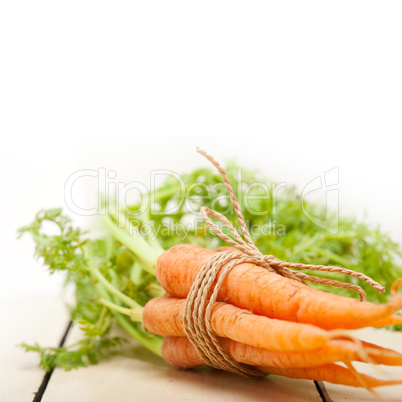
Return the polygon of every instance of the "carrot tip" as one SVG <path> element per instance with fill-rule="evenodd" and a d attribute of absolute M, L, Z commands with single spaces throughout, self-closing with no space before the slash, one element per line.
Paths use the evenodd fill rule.
<path fill-rule="evenodd" d="M 391 286 L 391 292 L 395 294 L 396 291 L 397 293 L 398 287 L 402 285 L 402 276 L 400 279 L 399 277 L 396 281 L 395 280 Z"/>
<path fill-rule="evenodd" d="M 388 304 L 391 308 L 393 312 L 394 312 L 401 309 L 402 307 L 402 298 L 400 294 L 398 293 L 398 289 L 402 284 L 402 277 L 398 279 L 391 285 L 391 286 L 390 290 L 393 297 L 393 298 Z"/>

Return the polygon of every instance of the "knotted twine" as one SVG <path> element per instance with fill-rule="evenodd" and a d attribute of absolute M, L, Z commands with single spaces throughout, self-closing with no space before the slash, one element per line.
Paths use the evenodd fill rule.
<path fill-rule="evenodd" d="M 350 289 L 359 292 L 361 302 L 366 299 L 366 294 L 360 286 L 339 281 L 311 276 L 291 269 L 301 269 L 342 273 L 363 280 L 382 294 L 385 289 L 378 283 L 362 273 L 340 267 L 294 263 L 279 260 L 272 255 L 263 255 L 254 244 L 250 235 L 238 201 L 225 171 L 220 164 L 204 151 L 197 147 L 197 151 L 207 159 L 216 167 L 222 178 L 235 211 L 244 239 L 225 216 L 204 206 L 200 211 L 205 222 L 217 236 L 236 249 L 227 251 L 218 252 L 211 256 L 201 269 L 196 278 L 187 297 L 183 319 L 185 333 L 201 358 L 210 366 L 251 378 L 266 376 L 263 372 L 252 366 L 236 362 L 227 354 L 220 344 L 218 338 L 213 332 L 211 322 L 212 309 L 223 281 L 232 268 L 243 263 L 252 263 L 285 277 L 302 283 L 306 281 Z M 217 218 L 228 228 L 233 237 L 227 236 L 209 217 Z"/>

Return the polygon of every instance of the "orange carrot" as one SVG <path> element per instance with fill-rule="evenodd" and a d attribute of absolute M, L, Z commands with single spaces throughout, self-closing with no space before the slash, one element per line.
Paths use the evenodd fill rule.
<path fill-rule="evenodd" d="M 357 387 L 365 387 L 370 388 L 387 385 L 401 384 L 402 381 L 393 381 L 380 380 L 361 374 L 360 379 L 363 383 L 356 378 L 350 370 L 336 364 L 324 364 L 324 365 L 313 367 L 294 367 L 290 368 L 276 367 L 258 366 L 258 369 L 269 374 L 274 374 L 292 378 L 304 379 L 322 381 L 327 381 L 332 383 L 352 386 Z M 183 337 L 167 337 L 163 339 L 162 348 L 162 356 L 167 363 L 177 368 L 191 368 L 206 364 L 198 355 L 195 349 L 187 338 Z M 234 342 L 227 340 L 227 343 Z"/>
<path fill-rule="evenodd" d="M 325 329 L 333 329 L 337 328 L 354 329 L 372 325 L 382 319 L 382 325 L 387 325 L 387 318 L 402 307 L 402 299 L 396 295 L 391 302 L 381 305 L 365 302 L 324 292 L 283 277 L 253 264 L 245 263 L 234 267 L 224 280 L 218 295 L 219 299 L 258 314 L 273 318 L 312 324 Z M 208 258 L 215 252 L 198 246 L 187 244 L 182 244 L 173 247 L 163 253 L 158 260 L 156 267 L 156 274 L 157 278 L 166 291 L 173 296 L 182 298 L 186 297 L 199 271 Z"/>
<path fill-rule="evenodd" d="M 186 337 L 164 337 L 161 348 L 162 356 L 166 363 L 174 367 L 184 369 L 194 368 L 199 366 L 206 365 L 204 361 L 198 354 L 194 347 Z"/>
<path fill-rule="evenodd" d="M 257 348 L 224 338 L 220 338 L 220 342 L 226 352 L 235 360 L 239 362 L 256 366 L 269 366 L 285 368 L 300 367 L 314 367 L 339 362 L 364 361 L 363 354 L 360 356 L 360 349 L 359 345 L 349 340 L 330 340 L 326 345 L 315 351 L 308 351 L 280 352 Z M 402 365 L 402 355 L 394 351 L 387 351 L 380 348 L 365 348 L 361 347 L 364 352 L 373 363 L 378 363 L 380 360 L 382 364 L 396 365 Z"/>
<path fill-rule="evenodd" d="M 326 345 L 319 349 L 314 351 L 284 352 L 272 351 L 247 345 L 224 338 L 219 338 L 219 342 L 228 355 L 237 362 L 255 366 L 268 366 L 284 368 L 303 367 L 315 367 L 338 362 L 342 362 L 349 363 L 353 361 L 363 361 L 362 357 L 359 353 L 360 350 L 357 344 L 348 340 L 332 340 Z M 394 351 L 389 351 L 379 348 L 363 348 L 364 352 L 373 363 L 379 362 L 391 365 L 402 365 L 402 355 Z M 183 337 L 174 339 L 174 337 L 166 337 L 163 343 L 179 344 L 181 348 L 188 350 L 194 348 L 187 338 Z M 194 360 L 190 365 L 184 368 L 191 368 L 193 363 L 197 365 L 202 364 L 200 358 Z M 171 363 L 173 358 L 167 357 Z M 176 340 L 181 338 L 181 342 Z M 177 364 L 172 364 L 177 368 Z"/>
<path fill-rule="evenodd" d="M 253 346 L 280 351 L 297 351 L 317 349 L 324 345 L 329 339 L 338 336 L 310 324 L 297 323 L 268 318 L 252 314 L 248 311 L 222 302 L 216 302 L 213 307 L 211 317 L 212 330 L 218 336 L 227 338 Z M 183 325 L 183 317 L 186 300 L 167 296 L 151 299 L 146 305 L 143 312 L 143 325 L 148 331 L 158 335 L 167 336 L 185 336 Z"/>
<path fill-rule="evenodd" d="M 402 324 L 402 317 L 401 315 L 393 314 L 389 316 L 381 319 L 371 324 L 371 326 L 376 327 L 381 327 L 391 325 L 395 325 Z"/>
<path fill-rule="evenodd" d="M 402 384 L 402 380 L 382 380 L 359 373 L 360 380 L 354 376 L 353 372 L 349 369 L 336 364 L 328 364 L 319 367 L 301 368 L 294 368 L 286 369 L 274 367 L 257 367 L 262 371 L 268 374 L 273 374 L 283 376 L 290 378 L 302 379 L 320 381 L 326 381 L 331 383 L 356 387 L 373 388 L 383 386 Z"/>

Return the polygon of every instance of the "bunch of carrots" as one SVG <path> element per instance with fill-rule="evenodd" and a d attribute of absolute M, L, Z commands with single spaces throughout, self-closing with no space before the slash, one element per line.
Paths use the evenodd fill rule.
<path fill-rule="evenodd" d="M 68 218 L 61 215 L 61 210 L 41 211 L 32 224 L 21 229 L 19 233 L 30 232 L 36 243 L 36 255 L 42 258 L 51 271 L 67 270 L 67 280 L 76 284 L 77 306 L 74 313 L 87 334 L 79 350 L 22 345 L 26 350 L 40 352 L 42 365 L 49 369 L 59 365 L 69 369 L 87 365 L 82 357 L 96 363 L 95 355 L 115 343 L 108 339 L 112 317 L 133 337 L 172 366 L 183 369 L 192 368 L 206 364 L 186 335 L 183 319 L 188 295 L 200 271 L 207 261 L 217 253 L 228 251 L 231 247 L 222 247 L 211 250 L 192 244 L 178 244 L 164 251 L 155 239 L 147 239 L 132 231 L 131 222 L 121 213 L 119 217 L 126 224 L 119 226 L 108 214 L 102 219 L 111 236 L 105 240 L 82 240 L 80 231 L 72 227 Z M 402 278 L 395 281 L 391 288 L 392 298 L 388 303 L 378 304 L 324 292 L 251 263 L 242 263 L 233 267 L 222 282 L 211 311 L 211 327 L 224 351 L 236 362 L 256 367 L 259 372 L 366 388 L 375 394 L 372 388 L 387 385 L 402 384 L 402 381 L 380 380 L 357 372 L 352 365 L 353 361 L 402 367 L 402 353 L 362 341 L 351 335 L 347 330 L 402 324 L 402 317 L 395 313 L 402 308 L 402 298 L 397 291 L 402 282 Z M 42 223 L 47 220 L 56 223 L 61 231 L 59 235 L 51 237 L 41 232 Z"/>
<path fill-rule="evenodd" d="M 248 263 L 234 266 L 223 282 L 217 301 L 213 307 L 211 323 L 213 331 L 219 336 L 221 345 L 231 358 L 238 362 L 256 366 L 261 371 L 293 378 L 309 379 L 371 389 L 380 386 L 402 383 L 398 381 L 379 380 L 356 372 L 350 362 L 356 361 L 390 365 L 402 365 L 402 354 L 354 338 L 346 333 L 345 329 L 355 329 L 370 326 L 378 327 L 402 322 L 395 312 L 402 308 L 402 300 L 396 291 L 402 280 L 395 282 L 392 289 L 393 298 L 388 304 L 378 305 L 323 292 Z M 159 257 L 156 267 L 156 277 L 168 295 L 151 299 L 142 310 L 142 323 L 149 332 L 164 336 L 162 347 L 162 356 L 167 363 L 178 368 L 192 368 L 205 364 L 184 334 L 183 317 L 187 294 L 200 269 L 212 254 L 221 250 L 211 250 L 188 244 L 180 244 L 166 251 Z M 344 362 L 347 367 L 340 366 L 337 362 Z"/>

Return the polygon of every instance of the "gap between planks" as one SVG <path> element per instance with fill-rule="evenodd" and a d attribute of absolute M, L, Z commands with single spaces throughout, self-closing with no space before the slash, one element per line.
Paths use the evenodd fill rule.
<path fill-rule="evenodd" d="M 54 371 L 54 367 L 50 372 L 46 372 L 40 385 L 37 392 L 35 394 L 33 400 L 33 402 L 41 402 L 42 399 L 47 387 L 52 375 Z M 70 320 L 66 328 L 58 345 L 58 347 L 60 347 L 64 346 L 67 337 L 69 332 L 72 327 L 72 321 Z"/>
<path fill-rule="evenodd" d="M 142 400 L 153 401 L 168 400 L 177 401 L 186 400 L 194 402 L 199 402 L 208 400 L 221 401 L 253 402 L 259 400 L 268 400 L 292 402 L 312 401 L 319 402 L 323 401 L 313 381 L 289 379 L 277 376 L 271 376 L 266 380 L 248 380 L 230 373 L 214 370 L 177 370 L 165 364 L 163 360 L 153 354 L 127 336 L 129 341 L 122 350 L 102 360 L 96 365 L 91 365 L 83 369 L 66 372 L 62 369 L 55 370 L 44 393 L 42 402 L 61 400 L 66 401 L 79 399 L 94 402 L 117 400 Z M 78 326 L 74 326 L 69 332 L 65 345 L 74 344 L 81 335 Z M 124 337 L 125 333 L 119 328 L 114 328 L 115 335 Z"/>
<path fill-rule="evenodd" d="M 323 381 L 315 381 L 314 379 L 314 384 L 317 390 L 319 395 L 321 398 L 323 402 L 333 402 L 328 393 L 326 389 L 325 384 Z"/>

